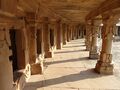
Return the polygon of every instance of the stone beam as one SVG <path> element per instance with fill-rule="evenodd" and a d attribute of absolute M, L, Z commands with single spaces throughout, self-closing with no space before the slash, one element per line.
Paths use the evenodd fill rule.
<path fill-rule="evenodd" d="M 86 17 L 86 20 L 92 19 L 97 16 L 107 11 L 109 11 L 113 9 L 119 8 L 120 6 L 120 0 L 106 0 L 106 1 L 102 3 L 99 7 L 90 12 Z"/>

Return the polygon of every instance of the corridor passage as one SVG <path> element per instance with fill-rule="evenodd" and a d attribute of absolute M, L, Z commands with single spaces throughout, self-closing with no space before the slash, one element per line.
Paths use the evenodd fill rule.
<path fill-rule="evenodd" d="M 120 90 L 120 78 L 115 75 L 101 75 L 94 72 L 94 70 L 93 70 L 96 64 L 97 60 L 90 59 L 88 58 L 89 54 L 89 52 L 87 51 L 85 51 L 84 40 L 82 39 L 77 39 L 79 40 L 74 40 L 68 43 L 66 44 L 68 45 L 63 46 L 62 50 L 59 50 L 55 51 L 55 55 L 54 58 L 47 58 L 45 61 L 44 75 L 35 75 L 31 76 L 31 77 L 25 86 L 24 90 Z"/>

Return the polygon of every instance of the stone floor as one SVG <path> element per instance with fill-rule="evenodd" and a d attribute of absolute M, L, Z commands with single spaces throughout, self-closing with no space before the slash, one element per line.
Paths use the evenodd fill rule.
<path fill-rule="evenodd" d="M 120 90 L 120 77 L 117 76 L 117 74 L 113 75 L 100 75 L 94 72 L 93 69 L 94 68 L 97 61 L 97 60 L 88 59 L 88 55 L 89 55 L 88 51 L 85 51 L 84 41 L 83 39 L 80 39 L 69 42 L 68 44 L 64 46 L 62 50 L 57 50 L 55 53 L 55 57 L 53 58 L 46 59 L 44 75 L 35 75 L 31 76 L 24 89 L 25 90 Z"/>

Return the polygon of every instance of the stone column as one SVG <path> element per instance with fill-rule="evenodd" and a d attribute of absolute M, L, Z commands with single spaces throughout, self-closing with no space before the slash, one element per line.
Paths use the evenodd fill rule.
<path fill-rule="evenodd" d="M 72 40 L 74 40 L 74 36 L 73 27 L 71 25 L 71 34 Z"/>
<path fill-rule="evenodd" d="M 0 28 L 0 90 L 13 90 L 13 77 L 12 62 L 8 59 L 10 58 L 8 57 L 12 55 L 12 51 L 9 50 L 9 46 L 11 46 L 9 32 L 9 30 L 1 30 Z"/>
<path fill-rule="evenodd" d="M 86 41 L 85 39 L 86 46 L 86 50 L 89 51 L 90 51 L 91 41 L 92 37 L 91 39 L 91 27 L 88 23 L 86 26 Z"/>
<path fill-rule="evenodd" d="M 57 20 L 56 19 L 53 19 L 49 20 L 50 24 L 49 23 L 50 36 L 51 49 L 52 51 L 56 50 L 57 38 L 57 24 L 56 26 Z"/>
<path fill-rule="evenodd" d="M 67 42 L 70 42 L 71 37 L 70 36 L 70 32 L 69 25 L 67 25 Z"/>
<path fill-rule="evenodd" d="M 61 24 L 59 20 L 56 24 L 57 31 L 56 35 L 57 33 L 57 37 L 56 41 L 57 39 L 56 44 L 57 44 L 56 47 L 58 49 L 62 49 L 62 44 L 63 46 L 62 41 L 62 33 Z"/>
<path fill-rule="evenodd" d="M 70 42 L 72 39 L 72 35 L 71 26 L 69 26 L 70 38 Z"/>
<path fill-rule="evenodd" d="M 45 20 L 43 24 L 43 34 L 44 46 L 45 58 L 52 58 L 53 57 L 53 53 L 50 48 L 51 48 L 50 41 L 50 31 L 48 27 L 48 18 L 47 17 L 43 20 Z"/>
<path fill-rule="evenodd" d="M 36 61 L 37 52 L 36 43 L 36 32 L 34 24 L 33 26 L 28 25 L 28 29 L 27 27 L 28 31 L 27 29 L 28 37 L 29 43 L 28 41 L 29 45 L 28 43 L 29 47 L 29 55 L 30 59 L 29 63 L 32 64 L 34 64 Z"/>
<path fill-rule="evenodd" d="M 67 29 L 66 24 L 62 24 L 63 37 L 63 45 L 66 45 L 67 41 Z"/>
<path fill-rule="evenodd" d="M 39 28 L 37 30 L 37 41 L 38 45 L 39 45 L 37 49 L 39 49 L 38 54 L 40 55 L 38 55 L 40 60 L 43 60 L 44 58 L 44 46 L 43 35 L 43 31 L 44 31 L 41 23 L 39 24 L 38 25 Z"/>
<path fill-rule="evenodd" d="M 103 74 L 113 74 L 113 64 L 111 64 L 112 60 L 111 47 L 112 49 L 112 43 L 114 31 L 114 25 L 113 21 L 114 21 L 113 17 L 106 17 L 108 18 L 103 18 L 103 22 L 102 35 L 102 49 L 100 55 L 100 59 L 97 63 L 95 69 L 96 72 Z"/>
<path fill-rule="evenodd" d="M 77 39 L 79 39 L 79 27 L 77 27 Z"/>
<path fill-rule="evenodd" d="M 28 31 L 28 35 L 29 45 L 28 43 L 29 49 L 29 55 L 30 61 L 29 62 L 31 66 L 31 73 L 32 75 L 37 74 L 41 74 L 43 71 L 43 66 L 40 61 L 38 63 L 37 56 L 37 47 L 36 43 L 37 45 L 36 36 L 36 32 L 35 27 L 29 27 Z"/>
<path fill-rule="evenodd" d="M 74 33 L 74 41 L 76 38 L 76 30 L 75 26 L 73 27 Z"/>
<path fill-rule="evenodd" d="M 57 27 L 56 22 L 58 21 L 55 21 L 53 25 L 54 31 L 54 48 L 56 51 L 57 47 Z"/>
<path fill-rule="evenodd" d="M 93 24 L 92 27 L 92 31 L 91 29 L 92 33 L 92 38 L 90 50 L 89 54 L 89 58 L 92 59 L 98 59 L 98 49 L 97 42 L 98 38 L 97 31 L 98 31 L 96 27 L 98 27 Z"/>
<path fill-rule="evenodd" d="M 31 74 L 34 74 L 32 75 L 37 74 L 41 74 L 43 70 L 42 63 L 41 65 L 40 61 L 37 60 L 38 56 L 37 55 L 37 28 L 35 22 L 35 14 L 33 13 L 27 13 L 27 19 L 26 17 L 27 22 L 26 26 L 27 30 L 28 41 L 29 55 L 29 60 L 30 58 L 29 62 L 31 67 Z"/>

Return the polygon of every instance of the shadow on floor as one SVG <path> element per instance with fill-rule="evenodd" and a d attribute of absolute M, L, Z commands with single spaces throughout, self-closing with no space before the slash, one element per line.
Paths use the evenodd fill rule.
<path fill-rule="evenodd" d="M 76 81 L 85 80 L 83 79 L 88 79 L 99 78 L 103 76 L 104 75 L 102 75 L 95 73 L 93 69 L 87 69 L 89 70 L 82 71 L 79 73 L 72 74 L 64 76 L 62 76 L 57 78 L 42 80 L 44 81 L 32 82 L 28 83 L 28 86 L 32 86 L 36 88 L 32 90 L 37 90 L 37 88 L 40 88 L 54 85 L 65 83 L 70 82 L 74 83 Z"/>
<path fill-rule="evenodd" d="M 86 49 L 80 49 L 82 50 L 78 50 L 70 51 L 64 51 L 56 52 L 53 54 L 65 53 L 71 53 L 83 51 L 86 51 Z"/>
<path fill-rule="evenodd" d="M 75 46 L 65 46 L 62 48 L 67 48 L 78 47 L 82 47 L 86 45 L 77 45 Z"/>
<path fill-rule="evenodd" d="M 65 63 L 72 62 L 87 61 L 90 60 L 89 57 L 81 57 L 83 58 L 78 58 L 66 60 L 56 61 L 50 62 L 46 62 L 45 65 L 48 65 L 46 66 L 53 64 Z"/>

